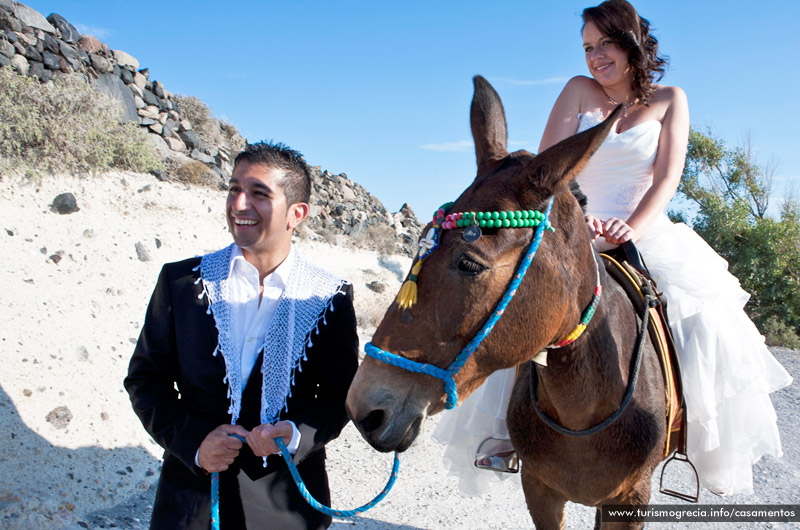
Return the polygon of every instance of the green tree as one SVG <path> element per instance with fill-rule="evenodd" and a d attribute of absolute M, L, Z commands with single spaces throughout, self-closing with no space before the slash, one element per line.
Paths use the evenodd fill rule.
<path fill-rule="evenodd" d="M 686 164 L 678 191 L 678 198 L 687 200 L 696 212 L 689 221 L 685 211 L 669 214 L 673 219 L 688 222 L 729 264 L 729 269 L 752 296 L 744 308 L 770 344 L 800 348 L 800 206 L 796 200 L 786 199 L 777 216 L 771 216 L 768 212 L 773 192 L 772 169 L 756 164 L 748 138 L 743 147 L 729 148 L 709 131 L 705 134 L 693 129 L 690 133 Z"/>

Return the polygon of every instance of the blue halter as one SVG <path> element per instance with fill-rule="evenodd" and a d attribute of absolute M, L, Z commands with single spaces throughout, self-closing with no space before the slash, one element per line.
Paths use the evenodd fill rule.
<path fill-rule="evenodd" d="M 450 409 L 454 408 L 458 401 L 455 376 L 497 323 L 516 292 L 530 265 L 537 251 L 542 239 L 553 202 L 553 197 L 551 197 L 544 215 L 544 221 L 540 223 L 523 259 L 499 303 L 483 327 L 465 347 L 446 370 L 430 364 L 417 362 L 380 349 L 375 346 L 370 342 L 365 345 L 365 353 L 371 357 L 386 363 L 409 371 L 427 374 L 444 381 L 447 398 L 445 408 Z"/>

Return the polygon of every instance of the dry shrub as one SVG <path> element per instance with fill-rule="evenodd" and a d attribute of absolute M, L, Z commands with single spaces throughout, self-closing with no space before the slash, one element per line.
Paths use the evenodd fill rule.
<path fill-rule="evenodd" d="M 119 123 L 120 113 L 117 103 L 93 88 L 82 76 L 75 74 L 62 77 L 50 83 L 40 84 L 35 78 L 20 75 L 11 67 L 2 67 L 0 71 L 0 156 L 4 165 L 35 174 L 46 172 L 95 172 L 112 168 L 142 172 L 162 168 L 162 163 L 146 140 L 147 134 L 134 123 Z"/>
<path fill-rule="evenodd" d="M 196 160 L 191 160 L 178 166 L 173 172 L 176 179 L 181 182 L 188 184 L 202 186 L 215 186 L 219 184 L 220 180 L 216 173 L 205 164 Z"/>
<path fill-rule="evenodd" d="M 233 124 L 216 119 L 206 104 L 194 96 L 184 96 L 178 95 L 176 99 L 181 117 L 189 120 L 193 129 L 200 139 L 200 150 L 207 150 L 214 146 L 221 147 L 227 150 L 229 154 L 236 154 L 244 148 L 245 141 Z"/>

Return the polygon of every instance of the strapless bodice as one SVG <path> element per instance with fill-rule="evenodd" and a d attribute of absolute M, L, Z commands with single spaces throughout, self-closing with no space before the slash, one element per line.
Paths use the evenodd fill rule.
<path fill-rule="evenodd" d="M 586 166 L 576 179 L 582 190 L 588 198 L 588 212 L 601 219 L 612 217 L 627 219 L 636 207 L 644 194 L 652 184 L 654 163 L 657 151 L 661 125 L 660 121 L 653 120 L 643 122 L 619 134 L 612 128 L 604 142 L 588 162 Z M 598 111 L 579 115 L 579 133 L 602 122 L 602 114 Z"/>

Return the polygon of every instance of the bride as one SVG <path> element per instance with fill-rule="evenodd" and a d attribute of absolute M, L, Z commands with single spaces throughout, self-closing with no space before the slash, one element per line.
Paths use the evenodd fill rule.
<path fill-rule="evenodd" d="M 762 337 L 742 309 L 750 295 L 742 290 L 737 279 L 727 272 L 727 263 L 684 223 L 672 224 L 663 212 L 678 186 L 683 171 L 689 131 L 689 112 L 685 94 L 680 88 L 654 84 L 663 74 L 667 60 L 659 56 L 657 39 L 649 33 L 649 25 L 626 0 L 609 0 L 583 11 L 582 42 L 590 77 L 575 76 L 565 86 L 554 105 L 541 141 L 540 152 L 568 137 L 600 123 L 619 104 L 625 109 L 607 138 L 576 179 L 588 199 L 587 226 L 598 250 L 606 250 L 629 240 L 634 240 L 659 288 L 663 290 L 679 358 L 688 413 L 688 456 L 697 468 L 702 485 L 717 494 L 752 493 L 752 465 L 764 455 L 781 456 L 781 445 L 770 393 L 791 383 L 791 377 L 769 352 Z M 517 463 L 505 427 L 505 411 L 516 374 L 514 369 L 494 373 L 480 389 L 442 419 L 433 437 L 446 444 L 445 465 L 460 478 L 461 493 L 472 495 L 484 492 L 489 482 L 510 476 L 489 471 L 513 471 Z"/>

